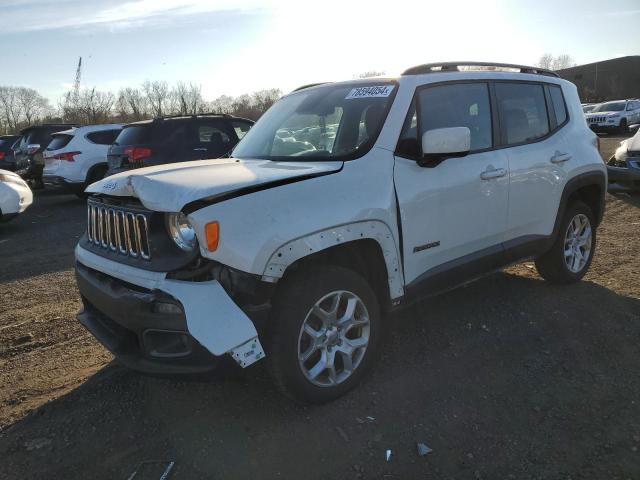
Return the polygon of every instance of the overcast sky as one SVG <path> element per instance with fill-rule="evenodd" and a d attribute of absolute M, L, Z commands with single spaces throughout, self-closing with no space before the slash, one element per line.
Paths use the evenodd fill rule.
<path fill-rule="evenodd" d="M 640 53 L 640 0 L 556 0 L 516 1 L 396 0 L 383 2 L 339 0 L 304 1 L 230 0 L 0 0 L 0 44 L 2 48 L 1 84 L 33 87 L 55 101 L 72 83 L 79 55 L 83 57 L 82 86 L 113 90 L 126 86 L 137 86 L 146 79 L 200 83 L 207 100 L 223 94 L 236 95 L 274 86 L 288 91 L 304 83 L 348 79 L 361 71 L 380 70 L 393 75 L 412 65 L 433 61 L 476 60 L 534 64 L 544 52 L 570 54 L 578 64 Z"/>

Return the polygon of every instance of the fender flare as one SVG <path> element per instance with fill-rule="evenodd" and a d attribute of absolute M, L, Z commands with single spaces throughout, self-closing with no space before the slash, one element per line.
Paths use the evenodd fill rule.
<path fill-rule="evenodd" d="M 381 249 L 388 274 L 389 295 L 392 300 L 400 298 L 404 295 L 404 282 L 400 259 L 400 253 L 391 230 L 386 223 L 376 220 L 370 220 L 340 225 L 318 231 L 295 239 L 285 243 L 273 252 L 267 262 L 261 280 L 273 282 L 282 277 L 289 266 L 298 260 L 342 243 L 366 239 L 372 239 L 377 242 Z"/>
<path fill-rule="evenodd" d="M 583 187 L 594 185 L 600 187 L 599 212 L 594 212 L 596 215 L 596 227 L 600 224 L 604 215 L 605 197 L 607 190 L 607 181 L 606 174 L 601 171 L 593 171 L 580 174 L 570 179 L 565 185 L 562 193 L 558 210 L 551 238 L 555 239 L 559 232 L 560 224 L 566 210 L 570 196 Z"/>

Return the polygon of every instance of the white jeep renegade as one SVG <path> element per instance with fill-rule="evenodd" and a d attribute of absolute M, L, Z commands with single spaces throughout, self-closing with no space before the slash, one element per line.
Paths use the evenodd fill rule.
<path fill-rule="evenodd" d="M 595 252 L 596 228 L 602 219 L 607 179 L 594 134 L 586 125 L 575 86 L 549 72 L 531 67 L 491 64 L 491 70 L 474 68 L 477 64 L 445 64 L 412 67 L 399 77 L 305 86 L 278 100 L 237 145 L 231 158 L 190 162 L 139 169 L 109 177 L 88 187 L 88 229 L 76 248 L 77 279 L 84 306 L 77 319 L 126 365 L 143 372 L 192 373 L 209 371 L 225 355 L 245 367 L 265 357 L 278 385 L 290 396 L 306 402 L 326 402 L 356 386 L 380 352 L 385 314 L 413 301 L 453 287 L 522 259 L 533 258 L 543 278 L 560 284 L 578 281 L 586 274 Z"/>

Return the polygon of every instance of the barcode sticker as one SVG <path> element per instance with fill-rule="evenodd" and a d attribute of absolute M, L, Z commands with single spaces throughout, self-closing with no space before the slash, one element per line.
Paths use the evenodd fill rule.
<path fill-rule="evenodd" d="M 351 90 L 345 99 L 372 98 L 388 97 L 394 89 L 394 85 L 379 85 L 381 86 L 376 86 L 358 87 Z"/>

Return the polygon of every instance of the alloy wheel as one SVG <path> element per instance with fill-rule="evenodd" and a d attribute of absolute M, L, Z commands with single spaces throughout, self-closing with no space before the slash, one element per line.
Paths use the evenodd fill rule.
<path fill-rule="evenodd" d="M 584 269 L 588 262 L 590 257 L 592 246 L 592 231 L 589 219 L 585 214 L 580 213 L 575 216 L 569 224 L 566 232 L 564 246 L 564 256 L 566 265 L 569 270 L 574 273 L 578 273 Z"/>
<path fill-rule="evenodd" d="M 300 331 L 298 339 L 298 357 L 300 368 L 307 379 L 317 386 L 328 387 L 337 385 L 348 379 L 356 370 L 364 358 L 369 343 L 370 329 L 370 316 L 364 303 L 355 293 L 341 290 L 329 293 L 316 302 L 307 314 Z"/>

